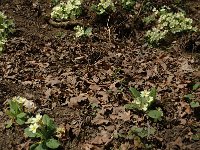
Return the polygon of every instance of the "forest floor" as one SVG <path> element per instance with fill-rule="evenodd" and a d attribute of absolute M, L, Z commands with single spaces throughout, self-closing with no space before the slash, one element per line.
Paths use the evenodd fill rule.
<path fill-rule="evenodd" d="M 6 150 L 27 149 L 32 142 L 25 138 L 23 130 L 20 126 L 16 125 L 8 129 L 5 128 L 5 122 L 10 118 L 5 114 L 5 110 L 8 106 L 6 101 L 15 96 L 21 96 L 34 101 L 37 106 L 36 112 L 43 114 L 47 114 L 55 120 L 56 124 L 65 126 L 67 133 L 65 137 L 61 141 L 62 145 L 62 149 L 82 150 L 117 149 L 125 150 L 130 149 L 147 149 L 147 145 L 152 149 L 187 149 L 196 150 L 200 149 L 200 107 L 192 108 L 187 100 L 183 99 L 185 95 L 192 94 L 196 97 L 193 101 L 200 102 L 200 89 L 192 90 L 192 87 L 200 82 L 200 36 L 195 34 L 181 36 L 165 48 L 150 48 L 144 41 L 143 35 L 147 30 L 141 21 L 140 15 L 133 23 L 133 15 L 124 11 L 119 9 L 115 14 L 104 20 L 95 18 L 91 11 L 87 11 L 81 18 L 85 24 L 93 28 L 93 36 L 83 39 L 75 39 L 75 32 L 72 28 L 56 27 L 51 25 L 47 20 L 52 7 L 50 1 L 46 0 L 41 1 L 21 0 L 2 0 L 0 3 L 0 10 L 14 20 L 16 31 L 10 37 L 6 45 L 6 49 L 0 57 L 0 150 Z M 162 109 L 164 114 L 162 120 L 157 122 L 146 118 L 143 113 L 136 113 L 133 111 L 124 109 L 124 105 L 129 103 L 133 100 L 128 89 L 133 86 L 140 91 L 154 87 L 157 89 L 157 93 L 156 104 Z M 193 19 L 200 28 L 200 2 L 196 0 L 187 0 L 182 7 L 186 12 L 187 16 Z M 144 138 L 133 137 L 129 139 L 127 134 L 133 126 L 144 127 L 152 127 L 157 130 L 155 134 Z M 172 7 L 172 3 L 162 0 L 153 3 L 157 6 L 167 5 Z M 87 0 L 83 6 L 87 8 L 91 1 Z"/>

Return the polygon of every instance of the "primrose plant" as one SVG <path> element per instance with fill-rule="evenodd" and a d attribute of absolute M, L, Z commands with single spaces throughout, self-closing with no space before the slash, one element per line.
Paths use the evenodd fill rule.
<path fill-rule="evenodd" d="M 25 134 L 26 136 L 34 139 L 38 139 L 39 137 L 40 141 L 36 143 L 35 143 L 30 146 L 30 150 L 36 150 L 40 149 L 41 150 L 52 149 L 56 149 L 60 146 L 60 142 L 53 137 L 56 135 L 56 131 L 57 129 L 55 124 L 53 120 L 47 115 L 46 114 L 42 116 L 43 115 L 38 114 L 34 117 L 29 118 L 26 124 L 29 124 L 29 127 L 25 129 Z M 61 134 L 61 132 L 59 129 L 59 133 Z"/>
<path fill-rule="evenodd" d="M 77 25 L 79 26 L 74 27 L 74 29 L 76 32 L 75 36 L 77 37 L 75 38 L 84 37 L 90 37 L 88 36 L 92 35 L 92 28 L 89 27 L 89 28 L 84 29 L 84 27 Z"/>
<path fill-rule="evenodd" d="M 5 112 L 8 114 L 11 119 L 11 121 L 10 119 L 7 123 L 6 129 L 7 128 L 11 127 L 15 120 L 17 124 L 22 125 L 24 124 L 27 118 L 29 113 L 33 112 L 36 108 L 36 107 L 33 101 L 27 100 L 27 99 L 23 97 L 17 96 L 18 97 L 14 97 L 8 102 L 9 104 L 9 109 Z"/>
<path fill-rule="evenodd" d="M 67 3 L 61 2 L 52 9 L 51 16 L 52 19 L 60 21 L 61 20 L 76 19 L 79 15 L 80 17 L 81 11 L 81 7 L 82 1 L 80 0 L 68 0 Z"/>
<path fill-rule="evenodd" d="M 9 19 L 8 19 L 6 15 L 3 14 L 5 13 L 0 12 L 0 53 L 2 52 L 5 44 L 7 40 L 8 35 L 13 32 L 14 25 L 13 20 Z"/>
<path fill-rule="evenodd" d="M 100 2 L 96 5 L 92 5 L 92 9 L 99 15 L 109 14 L 109 13 L 117 11 L 116 10 L 116 8 L 112 0 L 100 0 Z"/>
<path fill-rule="evenodd" d="M 186 31 L 194 31 L 194 32 L 198 31 L 198 29 L 192 25 L 193 21 L 192 19 L 185 17 L 185 15 L 183 12 L 179 12 L 175 13 L 169 12 L 170 10 L 170 8 L 166 7 L 164 7 L 159 10 L 158 11 L 155 7 L 153 10 L 153 14 L 148 17 L 144 18 L 144 22 L 147 24 L 154 22 L 155 24 L 155 25 L 152 29 L 152 30 L 147 31 L 146 35 L 145 35 L 147 39 L 150 44 L 158 44 L 160 41 L 165 39 L 168 35 L 172 35 Z"/>
<path fill-rule="evenodd" d="M 136 89 L 131 87 L 130 90 L 132 96 L 134 100 L 133 101 L 131 104 L 126 104 L 125 107 L 127 109 L 134 109 L 142 111 L 146 113 L 149 117 L 154 119 L 155 121 L 159 120 L 160 122 L 162 115 L 163 117 L 163 113 L 161 109 L 159 108 L 156 110 L 149 110 L 149 109 L 153 102 L 155 102 L 156 98 L 156 89 L 154 88 L 153 87 L 150 91 L 146 90 L 145 90 L 141 92 L 137 91 Z"/>

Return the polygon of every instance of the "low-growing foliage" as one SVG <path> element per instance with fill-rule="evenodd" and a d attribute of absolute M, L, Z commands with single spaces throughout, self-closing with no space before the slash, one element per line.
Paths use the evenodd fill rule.
<path fill-rule="evenodd" d="M 88 36 L 92 35 L 92 28 L 89 27 L 89 28 L 84 29 L 84 27 L 77 25 L 79 26 L 74 27 L 74 29 L 76 32 L 75 36 L 77 37 L 75 38 L 84 37 L 90 37 Z"/>
<path fill-rule="evenodd" d="M 133 102 L 129 104 L 126 104 L 125 107 L 127 109 L 133 109 L 143 111 L 151 118 L 154 119 L 155 122 L 160 121 L 161 121 L 161 119 L 163 115 L 163 113 L 161 109 L 159 108 L 155 110 L 149 110 L 150 107 L 153 102 L 155 102 L 156 96 L 156 90 L 157 89 L 153 88 L 149 91 L 145 90 L 141 92 L 137 91 L 136 89 L 131 87 L 130 89 L 132 97 L 133 97 Z"/>
<path fill-rule="evenodd" d="M 6 15 L 3 14 L 5 13 L 0 12 L 0 53 L 2 52 L 5 44 L 7 40 L 8 35 L 13 32 L 14 26 L 13 20 L 9 19 L 8 19 Z"/>
<path fill-rule="evenodd" d="M 121 3 L 123 8 L 128 10 L 132 10 L 135 4 L 136 4 L 136 0 L 121 0 Z"/>
<path fill-rule="evenodd" d="M 190 105 L 191 108 L 195 108 L 200 107 L 200 106 L 199 102 L 195 100 L 196 98 L 196 97 L 194 93 L 196 90 L 200 88 L 200 84 L 198 83 L 197 83 L 193 85 L 192 88 L 193 92 L 190 94 L 185 95 L 184 98 Z"/>
<path fill-rule="evenodd" d="M 9 102 L 9 108 L 6 112 L 8 116 L 12 119 L 7 123 L 7 128 L 11 127 L 15 120 L 19 125 L 20 125 L 24 124 L 27 118 L 27 113 L 33 112 L 35 109 L 36 108 L 34 103 L 33 102 L 28 100 L 25 98 L 19 96 L 17 97 L 13 97 Z"/>
<path fill-rule="evenodd" d="M 146 35 L 145 35 L 147 39 L 150 44 L 159 44 L 160 41 L 164 39 L 169 35 L 174 35 L 172 34 L 180 33 L 184 31 L 197 31 L 198 29 L 192 25 L 193 21 L 193 20 L 184 16 L 186 15 L 182 12 L 172 13 L 174 12 L 170 12 L 169 13 L 170 9 L 166 7 L 164 7 L 159 10 L 155 9 L 155 8 L 153 9 L 154 13 L 150 16 L 145 18 L 144 21 L 147 25 L 148 24 L 152 22 L 155 22 L 155 27 L 152 28 L 152 30 L 147 31 Z"/>
<path fill-rule="evenodd" d="M 132 135 L 136 135 L 140 137 L 141 138 L 149 137 L 150 135 L 154 135 L 156 131 L 153 127 L 146 128 L 142 128 L 135 126 L 133 127 L 132 127 L 128 134 L 129 136 Z"/>
<path fill-rule="evenodd" d="M 92 9 L 99 15 L 108 14 L 112 12 L 115 12 L 116 10 L 116 8 L 112 0 L 100 0 L 100 2 L 96 5 L 92 5 Z"/>
<path fill-rule="evenodd" d="M 134 99 L 132 103 L 130 104 L 125 105 L 126 108 L 129 109 L 136 109 L 144 111 L 147 111 L 149 107 L 154 101 L 156 97 L 156 89 L 154 88 L 150 89 L 152 90 L 150 91 L 145 90 L 141 92 L 141 93 L 134 88 L 131 87 L 130 90 L 131 94 L 133 98 Z"/>
<path fill-rule="evenodd" d="M 53 8 L 51 14 L 51 18 L 55 19 L 56 20 L 61 20 L 76 19 L 81 13 L 81 7 L 82 1 L 80 0 L 68 0 L 67 3 L 62 2 L 57 5 L 54 7 Z"/>
<path fill-rule="evenodd" d="M 116 138 L 125 138 L 123 139 L 133 140 L 139 144 L 138 147 L 139 145 L 138 149 L 139 147 L 142 148 L 147 149 L 151 148 L 151 144 L 149 143 L 147 144 L 146 140 L 147 140 L 153 136 L 156 132 L 156 129 L 152 127 L 148 126 L 149 127 L 143 127 L 133 126 L 128 132 L 127 134 L 115 133 L 114 136 Z M 135 147 L 136 149 L 137 147 L 137 146 Z"/>
<path fill-rule="evenodd" d="M 192 90 L 194 91 L 200 88 L 200 83 L 197 83 L 193 85 Z"/>
<path fill-rule="evenodd" d="M 27 122 L 26 123 L 31 125 L 29 127 L 25 129 L 25 135 L 28 137 L 35 139 L 40 139 L 40 141 L 31 145 L 30 149 L 33 150 L 42 149 L 40 150 L 51 149 L 57 149 L 60 145 L 59 141 L 54 138 L 55 134 L 56 136 L 56 130 L 57 132 L 57 133 L 61 134 L 61 131 L 58 131 L 54 122 L 47 114 L 43 115 L 37 114 L 36 117 L 29 118 Z"/>

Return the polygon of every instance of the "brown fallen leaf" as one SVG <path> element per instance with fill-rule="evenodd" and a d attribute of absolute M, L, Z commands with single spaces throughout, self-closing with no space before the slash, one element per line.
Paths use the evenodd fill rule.
<path fill-rule="evenodd" d="M 45 83 L 48 85 L 55 86 L 53 85 L 59 84 L 62 82 L 57 78 L 59 77 L 54 77 L 50 75 L 48 75 L 45 80 Z"/>
<path fill-rule="evenodd" d="M 101 96 L 99 96 L 99 102 L 100 100 L 101 104 L 106 104 L 108 101 L 108 93 L 104 91 L 100 91 L 96 93 Z"/>
<path fill-rule="evenodd" d="M 68 105 L 70 107 L 75 107 L 79 105 L 78 103 L 82 101 L 87 100 L 88 96 L 88 94 L 86 93 L 81 93 L 80 95 L 75 97 L 71 97 L 69 102 Z"/>
<path fill-rule="evenodd" d="M 125 121 L 130 121 L 131 116 L 130 111 L 126 112 L 125 110 L 124 112 L 122 112 L 118 114 L 119 116 L 118 120 L 119 119 L 121 119 Z"/>
<path fill-rule="evenodd" d="M 95 84 L 91 84 L 89 87 L 91 90 L 95 92 L 100 90 L 101 88 L 101 87 Z"/>
<path fill-rule="evenodd" d="M 81 148 L 84 150 L 102 150 L 102 148 L 100 148 L 91 144 L 83 144 L 83 146 Z"/>
<path fill-rule="evenodd" d="M 128 150 L 130 146 L 130 144 L 128 143 L 123 143 L 125 144 L 121 144 L 120 149 L 123 150 Z"/>
<path fill-rule="evenodd" d="M 96 116 L 91 122 L 96 125 L 108 124 L 110 121 L 105 119 L 104 118 L 101 114 L 98 113 Z"/>
<path fill-rule="evenodd" d="M 98 134 L 91 142 L 91 144 L 95 144 L 99 145 L 107 143 L 110 139 L 111 136 L 110 133 L 109 133 L 106 131 L 102 130 L 101 133 Z"/>

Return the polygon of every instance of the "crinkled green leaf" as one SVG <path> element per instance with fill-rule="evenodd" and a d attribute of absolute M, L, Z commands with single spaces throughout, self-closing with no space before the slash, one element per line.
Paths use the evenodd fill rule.
<path fill-rule="evenodd" d="M 6 126 L 4 127 L 9 128 L 11 127 L 13 123 L 12 119 L 11 119 L 6 122 Z"/>
<path fill-rule="evenodd" d="M 25 122 L 23 119 L 19 118 L 17 118 L 16 121 L 19 125 L 23 125 Z"/>
<path fill-rule="evenodd" d="M 192 136 L 192 140 L 198 141 L 199 139 L 200 141 L 200 134 L 195 134 L 193 135 Z"/>
<path fill-rule="evenodd" d="M 58 140 L 54 139 L 49 139 L 48 141 L 47 139 L 46 146 L 52 149 L 55 149 L 59 147 L 60 146 L 60 142 L 59 144 Z"/>
<path fill-rule="evenodd" d="M 37 135 L 37 134 L 30 131 L 29 128 L 26 128 L 24 131 L 25 136 L 32 138 L 36 137 Z"/>
<path fill-rule="evenodd" d="M 86 35 L 89 36 L 92 34 L 92 28 L 90 27 L 86 29 L 85 32 Z"/>
<path fill-rule="evenodd" d="M 38 145 L 38 143 L 35 143 L 30 146 L 30 150 L 35 150 L 35 149 Z"/>
<path fill-rule="evenodd" d="M 149 95 L 150 96 L 154 98 L 155 101 L 156 97 L 156 88 L 152 88 Z"/>
<path fill-rule="evenodd" d="M 40 143 L 37 147 L 36 146 L 34 150 L 48 150 L 48 149 L 44 143 Z"/>
<path fill-rule="evenodd" d="M 152 118 L 158 120 L 156 119 L 160 120 L 163 115 L 163 112 L 159 110 L 150 110 L 147 114 L 148 116 Z"/>
<path fill-rule="evenodd" d="M 135 89 L 136 88 L 130 87 L 130 89 L 129 89 L 133 98 L 141 97 L 140 96 L 140 92 Z"/>
<path fill-rule="evenodd" d="M 199 107 L 199 105 L 200 107 L 199 102 L 196 102 L 192 101 L 191 103 L 190 101 L 190 106 L 193 108 Z"/>
<path fill-rule="evenodd" d="M 46 125 L 49 130 L 55 130 L 56 128 L 55 124 L 51 118 L 47 115 L 45 115 L 47 114 L 43 115 L 42 121 L 44 124 L 45 125 Z"/>
<path fill-rule="evenodd" d="M 18 113 L 17 118 L 24 118 L 26 115 L 27 114 L 23 112 L 19 114 Z"/>
<path fill-rule="evenodd" d="M 196 89 L 200 88 L 200 84 L 198 83 L 197 83 L 193 86 L 193 90 L 198 90 Z"/>
<path fill-rule="evenodd" d="M 138 107 L 139 106 L 133 103 L 129 103 L 131 104 L 126 104 L 124 107 L 129 110 L 137 109 Z"/>

